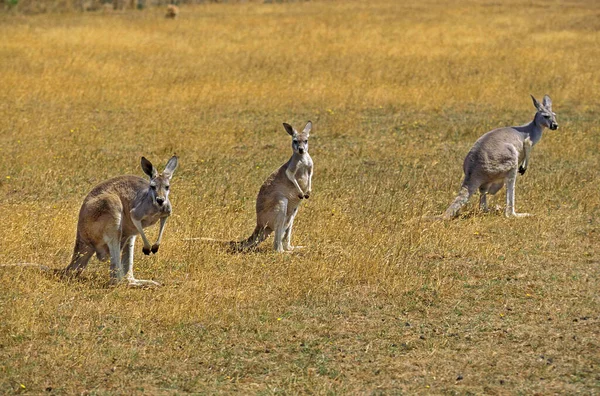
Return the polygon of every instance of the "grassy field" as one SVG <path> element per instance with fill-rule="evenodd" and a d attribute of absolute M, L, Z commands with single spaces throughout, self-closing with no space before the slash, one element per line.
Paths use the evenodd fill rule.
<path fill-rule="evenodd" d="M 0 240 L 0 263 L 33 262 L 60 269 L 69 262 L 74 242 L 78 210 L 85 195 L 97 182 L 121 174 L 143 175 L 138 163 L 142 154 L 162 167 L 174 152 L 181 158 L 170 193 L 174 209 L 159 254 L 147 258 L 136 244 L 136 276 L 164 283 L 162 288 L 143 290 L 108 286 L 108 264 L 93 259 L 80 280 L 66 282 L 32 268 L 0 267 L 0 393 L 61 394 L 182 394 L 186 393 L 315 394 L 508 394 L 600 394 L 600 136 L 598 130 L 600 82 L 600 8 L 594 0 L 546 1 L 374 1 L 220 4 L 182 8 L 179 20 L 165 20 L 163 8 L 110 14 L 0 15 L 0 208 L 3 228 Z M 475 140 L 491 128 L 528 123 L 535 113 L 529 94 L 551 96 L 561 129 L 547 132 L 533 151 L 529 172 L 517 179 L 516 210 L 535 214 L 529 219 L 507 219 L 500 213 L 480 214 L 474 198 L 458 220 L 447 222 L 424 222 L 423 215 L 441 214 L 457 193 L 462 179 L 462 160 Z M 232 254 L 214 245 L 185 240 L 191 237 L 243 239 L 255 226 L 254 200 L 262 181 L 291 155 L 290 141 L 281 124 L 286 121 L 300 129 L 309 118 L 314 123 L 310 151 L 315 164 L 313 195 L 299 207 L 293 242 L 307 248 L 292 254 L 274 254 L 270 238 L 256 253 Z M 494 203 L 504 207 L 504 189 Z"/>

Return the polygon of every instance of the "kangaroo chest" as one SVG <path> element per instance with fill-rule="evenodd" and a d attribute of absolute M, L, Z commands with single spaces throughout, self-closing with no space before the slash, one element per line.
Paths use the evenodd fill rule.
<path fill-rule="evenodd" d="M 161 218 L 170 216 L 171 211 L 171 207 L 170 202 L 168 202 L 160 208 L 151 207 L 141 219 L 142 228 L 146 228 L 151 226 L 157 223 Z M 137 231 L 133 225 L 131 224 L 133 232 L 137 235 Z"/>
<path fill-rule="evenodd" d="M 141 221 L 142 223 L 142 227 L 145 228 L 154 225 L 160 218 L 162 213 L 158 212 L 157 213 L 146 217 Z"/>
<path fill-rule="evenodd" d="M 313 165 L 312 160 L 308 154 L 297 163 L 294 175 L 300 187 L 304 190 L 308 187 L 310 176 L 312 169 Z"/>

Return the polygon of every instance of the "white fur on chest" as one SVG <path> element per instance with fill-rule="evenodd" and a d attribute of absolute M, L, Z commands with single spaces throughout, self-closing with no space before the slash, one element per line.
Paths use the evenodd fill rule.
<path fill-rule="evenodd" d="M 304 190 L 308 187 L 311 172 L 312 172 L 313 163 L 311 158 L 307 153 L 298 162 L 296 166 L 296 171 L 294 175 L 300 187 Z"/>

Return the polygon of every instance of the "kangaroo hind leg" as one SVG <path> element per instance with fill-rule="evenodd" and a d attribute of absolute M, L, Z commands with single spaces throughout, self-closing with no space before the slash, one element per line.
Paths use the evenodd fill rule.
<path fill-rule="evenodd" d="M 296 208 L 286 221 L 286 225 L 287 227 L 285 230 L 283 238 L 284 244 L 284 250 L 287 251 L 291 251 L 295 249 L 300 249 L 304 247 L 302 246 L 292 246 L 291 243 L 291 239 L 294 220 L 298 210 L 298 208 Z"/>
<path fill-rule="evenodd" d="M 120 247 L 120 236 L 105 235 L 104 240 L 108 247 L 110 255 L 110 284 L 115 285 L 119 283 L 122 279 L 124 275 L 120 255 L 121 250 Z"/>
<path fill-rule="evenodd" d="M 490 185 L 488 182 L 487 184 L 483 184 L 479 187 L 480 197 L 479 205 L 480 209 L 481 210 L 485 213 L 489 212 L 489 211 L 487 203 L 487 196 Z"/>
<path fill-rule="evenodd" d="M 156 286 L 160 286 L 159 283 L 151 280 L 147 280 L 135 279 L 133 272 L 133 266 L 134 248 L 136 237 L 135 235 L 128 238 L 125 242 L 122 251 L 121 261 L 126 278 L 129 286 L 135 287 Z"/>
<path fill-rule="evenodd" d="M 277 209 L 274 218 L 274 250 L 278 252 L 284 252 L 283 245 L 283 239 L 285 231 L 287 206 L 287 199 L 283 199 Z"/>
<path fill-rule="evenodd" d="M 531 215 L 527 213 L 516 213 L 514 208 L 515 194 L 515 189 L 517 170 L 516 168 L 512 168 L 509 172 L 506 178 L 507 192 L 506 197 L 507 205 L 506 203 L 505 216 L 508 217 L 524 217 Z"/>

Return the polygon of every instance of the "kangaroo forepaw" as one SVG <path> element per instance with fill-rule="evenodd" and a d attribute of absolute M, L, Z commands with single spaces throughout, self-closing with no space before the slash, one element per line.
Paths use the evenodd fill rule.
<path fill-rule="evenodd" d="M 520 166 L 518 170 L 518 172 L 522 175 L 524 175 L 527 169 L 528 168 L 526 168 L 522 166 Z"/>
<path fill-rule="evenodd" d="M 151 250 L 152 249 L 145 246 L 142 248 L 142 252 L 146 255 L 150 255 Z"/>
<path fill-rule="evenodd" d="M 159 246 L 158 244 L 154 244 L 151 248 L 151 252 L 154 254 L 157 253 L 158 249 L 159 251 Z"/>

